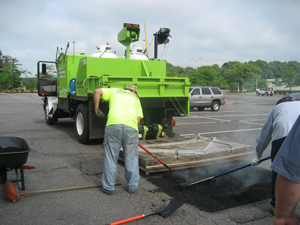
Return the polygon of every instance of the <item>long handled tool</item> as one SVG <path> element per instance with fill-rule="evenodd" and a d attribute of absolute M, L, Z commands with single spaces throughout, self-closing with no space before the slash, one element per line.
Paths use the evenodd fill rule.
<path fill-rule="evenodd" d="M 29 194 L 33 194 L 51 192 L 64 191 L 69 190 L 84 189 L 89 188 L 102 187 L 102 184 L 98 185 L 82 186 L 78 187 L 74 187 L 57 189 L 53 189 L 36 191 L 30 191 L 32 192 L 26 191 L 20 191 L 15 188 L 15 187 L 10 180 L 4 183 L 5 184 L 1 187 L 3 194 L 3 196 L 15 203 L 16 202 L 21 198 L 28 196 Z M 115 186 L 120 185 L 122 184 L 120 183 L 116 183 Z"/>
<path fill-rule="evenodd" d="M 172 214 L 174 212 L 180 207 L 181 207 L 183 203 L 173 198 L 172 198 L 168 200 L 167 200 L 163 207 L 162 207 L 154 212 L 149 214 L 144 214 L 126 219 L 119 221 L 111 223 L 108 224 L 111 225 L 117 225 L 126 223 L 132 221 L 144 218 L 151 215 L 158 214 L 165 218 Z"/>
<path fill-rule="evenodd" d="M 182 180 L 185 180 L 185 178 L 184 178 L 179 174 L 177 173 L 172 169 L 165 163 L 158 158 L 148 150 L 142 145 L 139 143 L 137 144 L 150 155 L 163 165 L 173 173 L 179 178 Z"/>
<path fill-rule="evenodd" d="M 200 183 L 206 181 L 211 180 L 218 177 L 231 173 L 244 168 L 248 167 L 252 165 L 252 163 L 250 163 L 245 165 L 234 169 L 217 175 L 203 179 L 201 179 L 185 182 L 180 184 L 180 187 L 184 188 L 185 187 Z M 264 158 L 259 161 L 262 162 L 271 158 L 271 156 Z"/>

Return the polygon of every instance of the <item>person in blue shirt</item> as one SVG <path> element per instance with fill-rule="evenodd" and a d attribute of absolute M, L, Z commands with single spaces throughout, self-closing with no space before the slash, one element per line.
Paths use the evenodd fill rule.
<path fill-rule="evenodd" d="M 300 134 L 300 115 L 283 143 L 272 165 L 271 164 L 271 169 L 277 173 L 276 190 L 276 204 L 275 215 L 273 223 L 275 225 L 299 225 L 299 223 L 295 217 L 294 212 L 297 205 L 300 200 Z"/>
<path fill-rule="evenodd" d="M 252 165 L 258 165 L 264 151 L 268 146 L 270 142 L 272 143 L 271 154 L 271 161 L 273 162 L 277 153 L 286 137 L 294 124 L 300 113 L 300 101 L 289 101 L 283 98 L 277 102 L 275 107 L 271 110 L 261 130 L 256 142 L 255 155 L 252 161 Z M 275 211 L 275 188 L 277 173 L 272 170 L 271 193 L 271 198 L 270 205 L 271 203 L 273 214 Z"/>

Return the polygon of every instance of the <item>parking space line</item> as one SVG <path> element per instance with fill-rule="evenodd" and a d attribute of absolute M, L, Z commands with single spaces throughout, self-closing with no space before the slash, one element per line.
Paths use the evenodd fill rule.
<path fill-rule="evenodd" d="M 247 116 L 267 116 L 268 114 L 269 113 L 265 113 L 263 114 L 244 114 L 238 115 L 240 114 L 234 115 L 225 115 L 209 116 L 191 116 L 191 115 L 187 117 L 200 118 L 208 118 L 223 117 L 231 117 L 244 116 L 242 117 Z"/>
<path fill-rule="evenodd" d="M 197 134 L 201 135 L 210 134 L 225 133 L 228 133 L 233 132 L 231 133 L 242 132 L 253 131 L 257 130 L 261 130 L 261 128 L 254 128 L 252 129 L 235 130 L 221 131 L 210 132 L 200 133 Z M 181 134 L 181 136 L 189 136 L 194 135 L 196 134 Z"/>
<path fill-rule="evenodd" d="M 250 124 L 256 125 L 260 125 L 262 126 L 265 124 L 263 123 L 258 123 L 247 121 L 241 121 L 239 122 Z"/>
<path fill-rule="evenodd" d="M 194 124 L 210 124 L 214 123 L 214 124 L 217 122 L 198 122 L 184 123 L 177 123 L 176 121 L 176 126 L 181 125 Z"/>

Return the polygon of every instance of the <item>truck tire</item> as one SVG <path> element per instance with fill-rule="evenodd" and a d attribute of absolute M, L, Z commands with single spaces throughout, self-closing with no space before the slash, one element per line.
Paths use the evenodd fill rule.
<path fill-rule="evenodd" d="M 203 111 L 205 107 L 198 107 L 196 108 L 200 111 Z"/>
<path fill-rule="evenodd" d="M 214 111 L 218 111 L 220 108 L 220 103 L 217 101 L 213 101 L 211 106 L 211 110 Z"/>
<path fill-rule="evenodd" d="M 46 99 L 44 103 L 44 113 L 46 122 L 48 125 L 52 125 L 54 124 L 56 120 L 53 118 L 49 117 L 48 112 L 47 114 L 48 110 L 47 110 L 49 106 L 48 105 L 48 100 Z"/>
<path fill-rule="evenodd" d="M 83 104 L 80 104 L 77 108 L 76 110 L 75 119 L 76 128 L 78 141 L 83 144 L 85 144 L 89 142 L 89 122 L 87 105 Z"/>

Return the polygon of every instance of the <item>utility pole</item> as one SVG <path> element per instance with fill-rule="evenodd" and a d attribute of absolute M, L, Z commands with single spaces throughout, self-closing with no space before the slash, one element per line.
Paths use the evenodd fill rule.
<path fill-rule="evenodd" d="M 199 57 L 197 60 L 193 58 L 190 60 L 194 60 L 196 63 L 196 75 L 197 73 L 197 62 L 200 61 L 198 60 L 203 58 Z"/>

